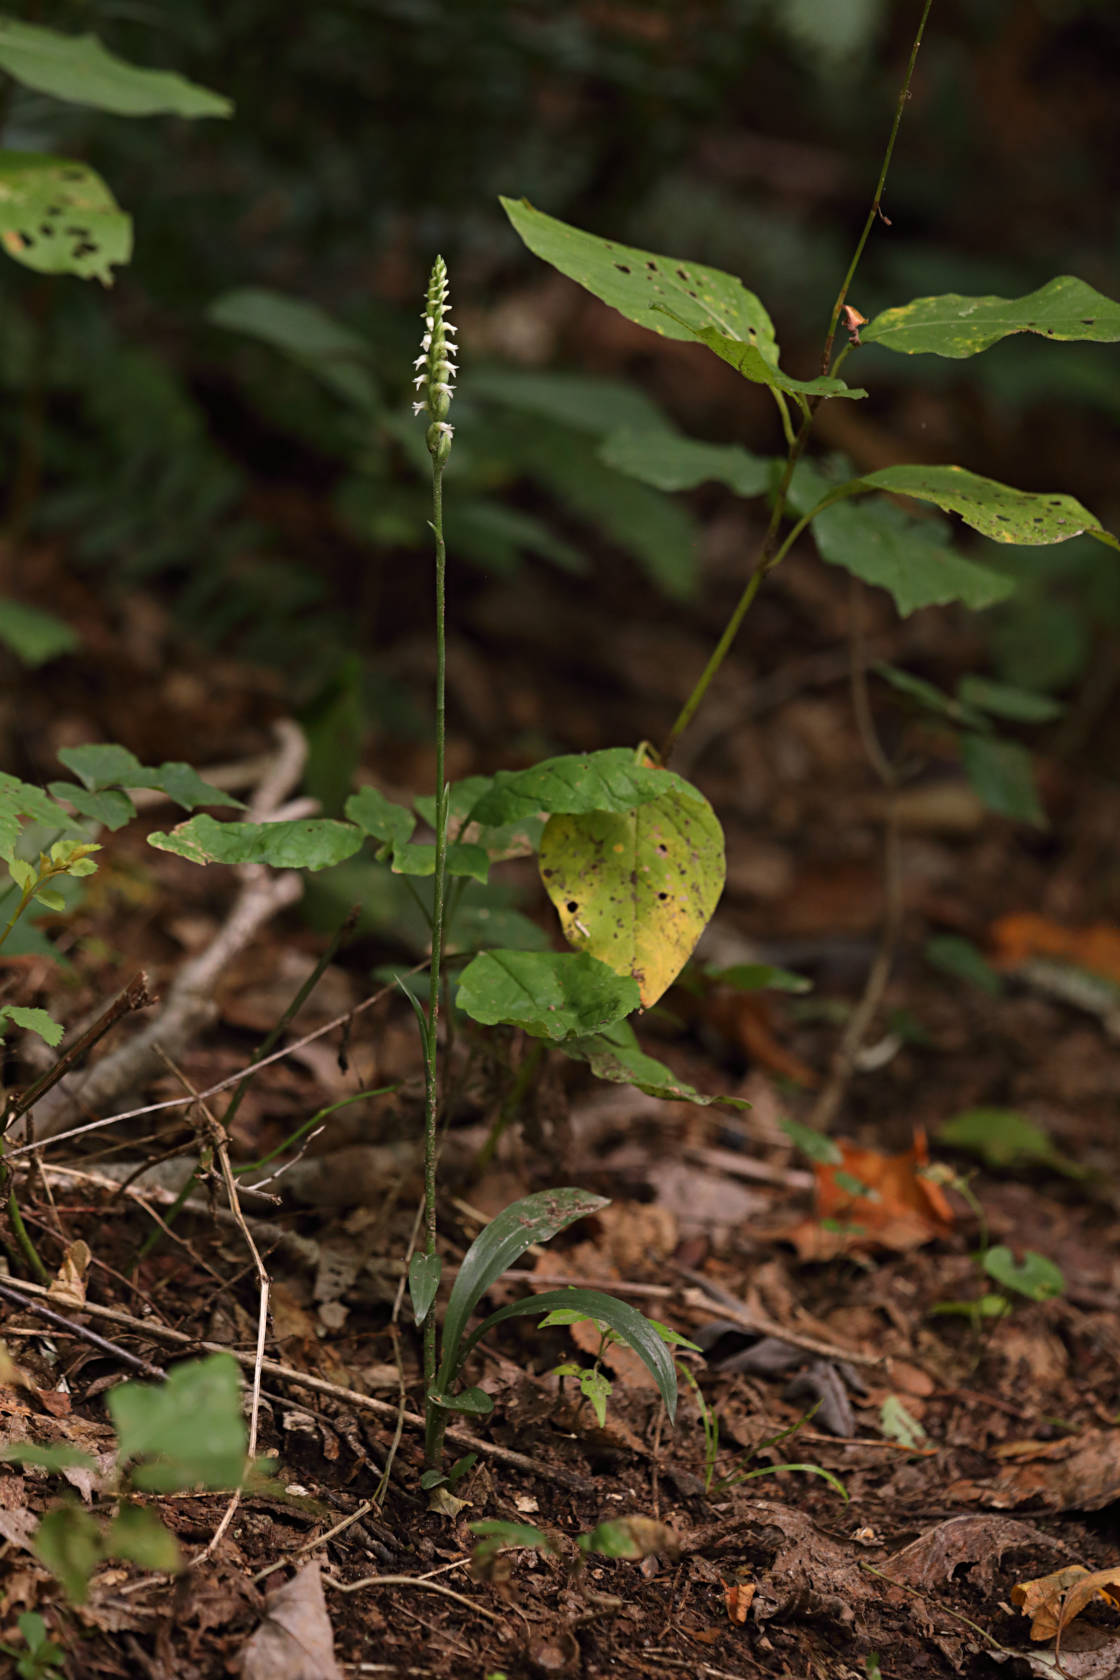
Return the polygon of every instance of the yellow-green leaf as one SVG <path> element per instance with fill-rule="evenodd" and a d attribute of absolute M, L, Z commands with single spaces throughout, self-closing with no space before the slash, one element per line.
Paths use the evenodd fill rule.
<path fill-rule="evenodd" d="M 552 815 L 543 832 L 540 851 L 541 875 L 570 944 L 638 982 L 643 1007 L 649 1007 L 664 993 L 689 958 L 718 901 L 726 877 L 722 830 L 709 804 L 694 788 L 685 793 L 671 787 L 662 796 L 627 813 L 596 812 Z"/>

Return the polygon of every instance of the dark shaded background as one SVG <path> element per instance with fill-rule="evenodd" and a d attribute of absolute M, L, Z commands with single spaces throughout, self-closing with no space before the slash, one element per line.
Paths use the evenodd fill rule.
<path fill-rule="evenodd" d="M 496 4 L 489 0 L 332 0 L 294 13 L 257 0 L 40 6 L 34 22 L 95 31 L 126 58 L 184 73 L 236 100 L 231 122 L 124 121 L 8 89 L 5 144 L 86 157 L 136 218 L 136 255 L 109 295 L 93 285 L 0 269 L 2 441 L 10 520 L 21 546 L 9 587 L 80 618 L 90 597 L 117 613 L 141 585 L 169 610 L 178 636 L 279 670 L 282 704 L 327 724 L 321 792 L 342 791 L 368 731 L 420 739 L 430 610 L 425 506 L 407 385 L 427 268 L 437 249 L 448 257 L 463 348 L 456 471 L 449 479 L 449 534 L 456 554 L 457 725 L 486 761 L 662 731 L 738 592 L 758 513 L 715 490 L 691 498 L 698 549 L 692 577 L 657 586 L 645 536 L 621 541 L 609 484 L 597 488 L 604 517 L 567 493 L 586 467 L 586 438 L 541 424 L 530 450 L 522 412 L 472 408 L 471 371 L 496 365 L 583 370 L 636 381 L 694 434 L 774 451 L 780 443 L 771 402 L 697 348 L 655 341 L 538 264 L 511 234 L 496 198 L 511 193 L 587 229 L 738 272 L 771 308 L 790 372 L 812 374 L 829 309 L 869 201 L 920 5 L 869 0 L 681 0 L 677 3 Z M 1068 271 L 1115 296 L 1120 245 L 1120 16 L 1107 0 L 935 0 L 887 192 L 852 298 L 864 312 L 940 290 L 1018 294 Z M 872 398 L 823 408 L 818 439 L 868 469 L 904 459 L 956 461 L 1024 488 L 1069 490 L 1115 527 L 1117 357 L 1111 347 L 1048 345 L 1024 335 L 966 363 L 864 350 L 849 368 Z M 1106 713 L 1120 608 L 1113 555 L 1085 542 L 1014 555 L 1024 585 L 1017 604 L 962 628 L 962 662 L 1066 695 L 1095 680 L 1092 726 Z M 206 322 L 214 299 L 239 287 L 269 287 L 322 306 L 368 339 L 375 401 L 364 417 L 291 357 Z M 745 632 L 741 669 L 764 680 L 793 655 L 834 646 L 837 626 L 790 573 Z M 157 756 L 200 757 L 167 710 L 101 718 L 101 730 Z M 538 519 L 569 549 L 544 560 L 486 510 L 495 506 Z M 652 636 L 644 695 L 614 678 L 620 636 L 633 668 L 646 627 Z M 587 699 L 566 714 L 524 692 L 544 673 Z M 49 750 L 9 739 L 5 760 L 25 773 L 52 774 Z M 674 656 L 683 602 L 696 640 Z"/>

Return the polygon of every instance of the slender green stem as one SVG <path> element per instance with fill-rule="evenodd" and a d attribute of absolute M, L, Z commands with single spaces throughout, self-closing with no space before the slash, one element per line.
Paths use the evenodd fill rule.
<path fill-rule="evenodd" d="M 745 587 L 710 659 L 674 722 L 661 751 L 661 762 L 667 764 L 681 735 L 688 726 L 728 654 L 744 618 L 756 596 L 763 579 L 787 552 L 793 535 L 776 552 L 774 547 L 786 507 L 793 473 L 809 439 L 819 399 L 810 402 L 798 394 L 797 401 L 803 419 L 793 436 L 784 403 L 779 403 L 788 450 L 786 465 L 774 496 L 769 524 L 760 544 Z M 905 105 L 909 97 L 915 64 L 933 0 L 925 0 L 899 96 L 870 211 L 835 302 L 830 319 L 821 365 L 824 375 L 829 372 L 835 335 L 841 312 L 881 204 L 882 196 Z M 836 360 L 837 368 L 852 346 L 843 347 Z M 807 520 L 801 520 L 794 529 L 794 536 L 804 529 Z"/>
<path fill-rule="evenodd" d="M 448 812 L 448 792 L 445 776 L 445 690 L 446 668 L 445 605 L 446 554 L 442 514 L 442 487 L 443 465 L 433 456 L 433 516 L 431 521 L 436 551 L 436 674 L 435 725 L 436 770 L 435 857 L 428 1022 L 425 1044 L 425 1116 L 424 1211 L 425 1253 L 433 1257 L 437 1251 L 437 1219 L 436 1188 L 439 1104 L 438 1045 L 440 978 L 446 887 L 446 863 Z M 428 1417 L 428 1440 L 438 1453 L 438 1446 L 434 1441 L 432 1392 L 435 1382 L 437 1355 L 436 1313 L 432 1309 L 425 1318 L 423 1347 L 426 1412 Z"/>
<path fill-rule="evenodd" d="M 12 1231 L 19 1249 L 33 1277 L 46 1287 L 51 1281 L 51 1275 L 39 1255 L 23 1221 L 16 1193 L 14 1178 L 10 1168 L 0 1164 L 0 1182 L 6 1181 L 8 1189 L 8 1213 Z"/>
<path fill-rule="evenodd" d="M 834 339 L 840 316 L 868 239 L 876 219 L 881 213 L 882 196 L 905 106 L 909 99 L 914 70 L 933 0 L 925 0 L 914 39 L 873 198 L 865 223 L 832 310 L 821 365 L 822 374 L 829 374 Z"/>

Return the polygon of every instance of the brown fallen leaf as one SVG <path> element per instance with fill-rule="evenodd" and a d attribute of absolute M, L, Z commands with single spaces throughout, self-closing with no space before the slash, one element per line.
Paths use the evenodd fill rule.
<path fill-rule="evenodd" d="M 1030 1638 L 1039 1641 L 1057 1637 L 1094 1599 L 1101 1598 L 1113 1609 L 1120 1610 L 1120 1566 L 1092 1572 L 1074 1565 L 1033 1581 L 1016 1584 L 1011 1591 L 1012 1601 L 1024 1615 L 1032 1618 Z"/>
<path fill-rule="evenodd" d="M 995 966 L 1005 970 L 1015 968 L 1034 956 L 1056 957 L 1120 983 L 1120 928 L 1103 923 L 1080 927 L 1065 927 L 1036 912 L 1018 912 L 999 917 L 988 929 Z"/>
<path fill-rule="evenodd" d="M 268 1594 L 265 1616 L 243 1649 L 241 1669 L 242 1680 L 343 1680 L 343 1674 L 334 1657 L 333 1634 L 326 1607 L 319 1565 L 311 1562 L 289 1581 Z"/>
<path fill-rule="evenodd" d="M 1025 1548 L 1047 1548 L 1060 1553 L 1067 1549 L 1032 1525 L 1015 1519 L 997 1515 L 963 1515 L 946 1520 L 923 1534 L 879 1565 L 880 1572 L 896 1582 L 927 1590 L 951 1581 L 957 1568 L 967 1566 L 971 1571 L 970 1578 L 984 1591 L 990 1591 L 994 1583 L 995 1572 L 1005 1552 Z"/>
<path fill-rule="evenodd" d="M 804 1220 L 777 1234 L 793 1242 L 802 1260 L 823 1260 L 844 1252 L 882 1248 L 898 1251 L 913 1249 L 948 1233 L 954 1222 L 951 1208 L 940 1187 L 920 1174 L 929 1161 L 925 1132 L 916 1128 L 912 1149 L 890 1156 L 837 1139 L 843 1160 L 835 1164 L 815 1163 L 817 1218 Z"/>

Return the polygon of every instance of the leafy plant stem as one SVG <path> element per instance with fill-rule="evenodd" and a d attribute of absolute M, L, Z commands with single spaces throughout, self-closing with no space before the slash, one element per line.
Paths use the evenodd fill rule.
<path fill-rule="evenodd" d="M 435 542 L 436 564 L 435 612 L 436 648 L 435 744 L 436 760 L 435 865 L 433 883 L 432 932 L 428 1016 L 424 1047 L 425 1091 L 424 1229 L 426 1254 L 433 1258 L 437 1251 L 436 1181 L 438 1152 L 439 1084 L 438 1042 L 441 958 L 445 908 L 448 813 L 448 790 L 445 777 L 445 688 L 446 664 L 445 605 L 446 552 L 443 529 L 442 492 L 443 463 L 432 454 L 432 526 Z M 437 1361 L 437 1329 L 434 1311 L 425 1318 L 423 1351 L 425 1388 L 427 1463 L 434 1468 L 442 1445 L 442 1418 L 432 1400 Z"/>
<path fill-rule="evenodd" d="M 881 214 L 882 197 L 904 110 L 909 99 L 915 65 L 933 0 L 924 0 L 923 6 L 897 103 L 872 202 L 866 220 L 832 310 L 821 363 L 822 374 L 829 374 L 835 335 L 841 314 L 876 218 Z"/>
<path fill-rule="evenodd" d="M 711 657 L 672 726 L 661 753 L 661 762 L 667 765 L 678 740 L 690 722 L 727 655 L 765 575 L 775 567 L 806 524 L 830 502 L 829 498 L 798 524 L 777 553 L 771 553 L 785 510 L 793 473 L 809 439 L 817 405 L 798 395 L 802 420 L 796 434 L 792 434 L 790 418 L 780 394 L 776 391 L 788 448 L 787 459 L 774 495 L 770 520 L 746 586 Z M 909 99 L 912 76 L 933 0 L 924 0 L 870 210 L 832 310 L 822 360 L 822 373 L 828 375 L 837 325 L 847 296 L 876 217 L 881 213 L 881 200 L 905 105 Z M 851 348 L 850 343 L 837 355 L 837 367 Z"/>
<path fill-rule="evenodd" d="M 12 1231 L 19 1248 L 35 1280 L 46 1287 L 51 1282 L 50 1273 L 39 1255 L 22 1219 L 11 1170 L 5 1163 L 0 1163 L 0 1183 L 6 1183 L 8 1190 L 7 1208 Z"/>

